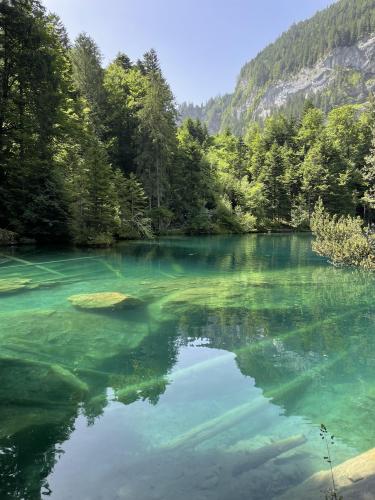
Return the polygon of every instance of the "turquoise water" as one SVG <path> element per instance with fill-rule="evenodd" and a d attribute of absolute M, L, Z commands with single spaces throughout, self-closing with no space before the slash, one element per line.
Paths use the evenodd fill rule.
<path fill-rule="evenodd" d="M 123 243 L 110 250 L 52 250 L 29 248 L 0 250 L 0 283 L 18 283 L 14 290 L 0 295 L 0 499 L 51 499 L 208 500 L 276 499 L 317 471 L 325 469 L 325 450 L 319 436 L 319 425 L 323 422 L 334 435 L 333 460 L 335 464 L 375 446 L 375 274 L 333 268 L 310 250 L 309 235 L 254 235 L 219 237 L 163 239 L 159 241 Z M 68 298 L 74 294 L 119 291 L 140 300 L 122 308 L 90 311 L 73 308 Z M 283 443 L 285 454 L 275 451 L 281 439 Z"/>

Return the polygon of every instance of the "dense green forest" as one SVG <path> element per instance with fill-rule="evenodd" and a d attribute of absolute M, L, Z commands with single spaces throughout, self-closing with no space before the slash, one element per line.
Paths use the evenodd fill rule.
<path fill-rule="evenodd" d="M 370 221 L 374 214 L 374 154 L 371 150 L 375 120 L 375 105 L 371 102 L 361 110 L 354 106 L 345 106 L 332 110 L 327 116 L 307 101 L 301 114 L 293 116 L 278 114 L 267 119 L 263 127 L 252 123 L 242 138 L 228 131 L 212 137 L 199 120 L 186 119 L 178 128 L 178 118 L 173 94 L 162 73 L 156 52 L 151 50 L 135 63 L 122 52 L 104 69 L 100 49 L 88 34 L 80 34 L 72 44 L 57 16 L 48 14 L 37 0 L 7 0 L 1 3 L 1 17 L 0 186 L 0 240 L 14 241 L 30 238 L 40 241 L 63 241 L 86 245 L 108 245 L 116 239 L 151 237 L 158 234 L 206 234 L 277 229 L 307 229 L 316 202 L 321 198 L 327 210 L 339 214 L 360 214 Z M 356 24 L 347 36 L 357 36 L 373 22 L 367 18 L 365 27 Z M 291 71 L 306 61 L 293 58 L 286 71 Z M 311 52 L 311 61 L 319 55 L 319 50 Z M 345 15 L 338 24 L 345 27 Z M 365 7 L 369 1 L 356 2 Z M 263 78 L 261 71 L 255 79 Z"/>
<path fill-rule="evenodd" d="M 186 117 L 198 117 L 205 122 L 212 132 L 222 131 L 229 127 L 236 133 L 242 134 L 253 119 L 262 120 L 257 114 L 257 106 L 269 88 L 277 82 L 285 82 L 304 68 L 311 68 L 320 60 L 338 48 L 351 46 L 372 36 L 375 31 L 375 0 L 341 0 L 315 14 L 312 18 L 295 24 L 275 41 L 260 52 L 257 56 L 242 67 L 234 92 L 223 97 L 212 98 L 202 106 L 184 103 L 181 107 L 181 113 Z M 335 106 L 346 103 L 361 102 L 368 97 L 369 88 L 373 88 L 373 74 L 366 71 L 362 73 L 357 60 L 344 66 L 337 65 L 332 80 L 324 91 L 314 91 L 309 94 L 315 105 L 327 112 Z M 287 113 L 300 113 L 303 108 L 303 102 L 306 97 L 306 92 L 298 92 L 290 96 L 284 108 Z"/>

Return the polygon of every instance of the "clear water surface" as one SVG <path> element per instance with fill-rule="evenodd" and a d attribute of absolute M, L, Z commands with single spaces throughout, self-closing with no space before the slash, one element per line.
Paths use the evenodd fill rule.
<path fill-rule="evenodd" d="M 323 445 L 319 436 L 319 424 L 323 422 L 335 436 L 333 460 L 337 463 L 375 446 L 375 274 L 334 268 L 311 252 L 309 235 L 254 235 L 244 236 L 163 239 L 156 241 L 123 243 L 110 250 L 52 250 L 29 248 L 0 250 L 0 280 L 25 280 L 23 289 L 0 295 L 0 499 L 107 500 L 210 500 L 275 499 L 317 471 L 325 468 Z M 140 300 L 119 310 L 87 311 L 74 308 L 68 300 L 71 295 L 107 291 L 127 293 Z"/>

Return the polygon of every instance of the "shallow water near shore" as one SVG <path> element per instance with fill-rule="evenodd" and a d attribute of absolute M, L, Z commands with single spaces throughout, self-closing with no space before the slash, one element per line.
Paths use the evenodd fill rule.
<path fill-rule="evenodd" d="M 141 242 L 126 242 L 108 250 L 46 250 L 37 248 L 1 249 L 0 259 L 0 371 L 0 499 L 54 499 L 205 500 L 276 499 L 315 472 L 326 468 L 324 444 L 319 437 L 319 426 L 323 422 L 335 437 L 332 452 L 334 465 L 375 446 L 375 274 L 349 269 L 336 269 L 311 251 L 310 235 L 253 235 L 164 239 Z M 137 301 L 116 308 L 89 310 L 75 308 L 68 300 L 71 295 L 114 291 L 135 297 Z M 12 289 L 4 290 L 7 283 L 17 283 Z"/>

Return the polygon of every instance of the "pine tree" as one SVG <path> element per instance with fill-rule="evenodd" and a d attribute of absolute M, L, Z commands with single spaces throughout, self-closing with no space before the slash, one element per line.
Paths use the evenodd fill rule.
<path fill-rule="evenodd" d="M 119 52 L 113 62 L 117 65 L 119 66 L 126 71 L 127 71 L 133 68 L 133 65 L 130 59 L 125 53 Z"/>
<path fill-rule="evenodd" d="M 146 76 L 146 90 L 141 102 L 141 108 L 137 114 L 138 122 L 137 147 L 138 153 L 136 158 L 137 174 L 143 183 L 151 208 L 159 209 L 168 203 L 167 193 L 169 184 L 169 173 L 173 156 L 176 146 L 176 113 L 173 96 L 169 87 L 165 81 L 160 70 L 156 55 L 153 51 L 145 54 L 143 63 Z M 161 221 L 158 220 L 156 224 L 160 226 Z"/>
<path fill-rule="evenodd" d="M 283 153 L 283 149 L 275 142 L 267 153 L 266 153 L 264 165 L 258 179 L 263 185 L 264 196 L 267 201 L 265 212 L 265 216 L 274 222 L 279 221 L 288 217 L 290 212 L 290 203 L 287 197 L 286 189 L 283 180 L 284 170 Z"/>
<path fill-rule="evenodd" d="M 90 120 L 87 116 L 84 122 L 84 126 L 80 126 L 76 134 L 79 138 L 79 144 L 73 142 L 63 153 L 63 161 L 67 174 L 67 183 L 70 195 L 71 232 L 74 242 L 80 245 L 103 246 L 111 244 L 120 224 L 119 211 L 119 206 L 113 170 L 108 162 L 108 158 L 104 146 L 100 142 L 93 131 Z"/>
<path fill-rule="evenodd" d="M 99 138 L 103 138 L 105 130 L 105 120 L 106 98 L 103 83 L 104 72 L 101 65 L 102 61 L 102 56 L 98 47 L 94 40 L 85 33 L 81 33 L 76 39 L 73 47 L 70 53 L 70 58 L 72 63 L 73 75 L 73 79 L 76 87 L 79 91 L 81 96 L 86 100 L 89 106 L 91 115 L 91 119 L 96 133 Z"/>
<path fill-rule="evenodd" d="M 104 81 L 104 86 L 107 96 L 106 121 L 107 126 L 105 136 L 105 141 L 112 165 L 119 169 L 126 174 L 130 172 L 134 172 L 136 168 L 135 160 L 137 155 L 137 130 L 139 123 L 137 115 L 141 108 L 143 99 L 146 93 L 147 83 L 146 77 L 136 68 L 125 69 L 123 64 L 116 60 L 109 65 L 105 72 Z"/>
<path fill-rule="evenodd" d="M 39 239 L 65 238 L 67 234 L 67 211 L 63 177 L 57 169 L 53 159 L 54 144 L 58 139 L 61 110 L 68 91 L 66 77 L 68 66 L 66 56 L 65 35 L 56 17 L 46 15 L 39 2 L 35 0 L 25 0 L 21 2 L 6 0 L 0 3 L 0 40 L 1 52 L 0 76 L 1 81 L 0 116 L 0 226 Z"/>
<path fill-rule="evenodd" d="M 203 220 L 201 214 L 214 205 L 213 196 L 212 176 L 210 166 L 205 156 L 205 150 L 208 140 L 208 136 L 206 130 L 198 120 L 187 119 L 179 129 L 177 134 L 178 144 L 177 148 L 178 150 L 173 170 L 171 174 L 171 208 L 176 214 L 177 221 L 182 225 L 193 225 L 197 223 L 193 221 Z M 191 189 L 186 188 L 191 185 Z"/>
<path fill-rule="evenodd" d="M 146 216 L 148 201 L 141 183 L 132 172 L 127 178 L 118 170 L 115 174 L 115 183 L 119 206 L 120 227 L 119 234 L 120 238 L 152 238 L 153 235 L 151 225 L 151 219 Z"/>

